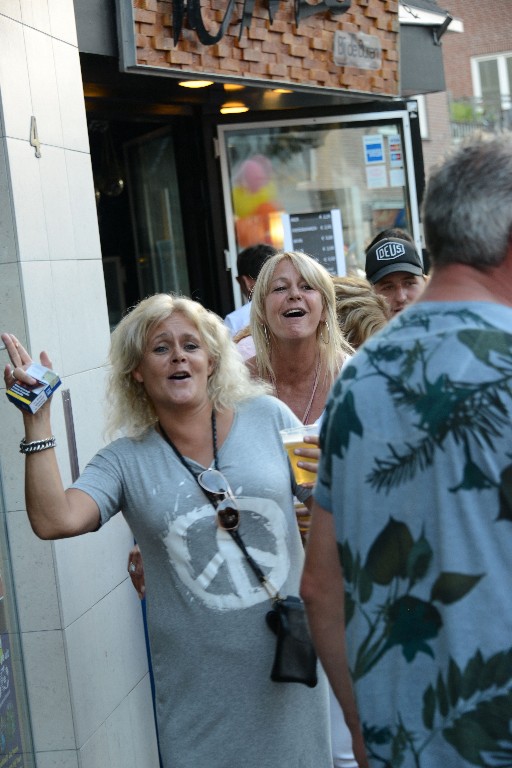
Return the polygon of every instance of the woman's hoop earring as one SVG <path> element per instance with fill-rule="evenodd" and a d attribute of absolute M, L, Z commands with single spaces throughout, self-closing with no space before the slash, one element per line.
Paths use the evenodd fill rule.
<path fill-rule="evenodd" d="M 327 332 L 327 338 L 325 339 L 323 335 L 323 327 L 319 335 L 321 341 L 327 346 L 330 342 L 330 329 L 327 321 L 324 321 L 324 325 Z"/>

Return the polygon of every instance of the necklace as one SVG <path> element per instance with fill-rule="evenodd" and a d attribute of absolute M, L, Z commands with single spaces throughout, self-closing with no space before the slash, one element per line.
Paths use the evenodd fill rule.
<path fill-rule="evenodd" d="M 320 358 L 318 358 L 315 371 L 315 377 L 311 394 L 310 398 L 303 415 L 301 421 L 303 425 L 307 425 L 307 423 L 312 407 L 317 390 L 319 381 L 320 369 Z M 276 394 L 276 398 L 280 399 L 276 378 L 272 372 L 271 378 L 271 382 Z"/>

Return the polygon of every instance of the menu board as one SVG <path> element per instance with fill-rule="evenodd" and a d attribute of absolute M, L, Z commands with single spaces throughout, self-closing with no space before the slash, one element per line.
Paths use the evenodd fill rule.
<path fill-rule="evenodd" d="M 339 208 L 328 211 L 290 214 L 283 214 L 282 218 L 284 234 L 284 250 L 302 251 L 312 256 L 324 266 L 330 274 L 344 276 L 346 271 L 341 214 Z"/>

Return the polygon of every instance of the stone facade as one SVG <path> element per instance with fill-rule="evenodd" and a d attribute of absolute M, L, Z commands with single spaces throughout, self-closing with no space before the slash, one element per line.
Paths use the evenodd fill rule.
<path fill-rule="evenodd" d="M 103 444 L 105 364 L 109 342 L 109 325 L 73 1 L 59 0 L 59 4 L 0 1 L 0 199 L 0 328 L 15 333 L 37 361 L 40 349 L 46 349 L 63 381 L 53 398 L 52 423 L 57 442 L 56 452 L 65 486 L 72 480 L 61 391 L 69 389 L 73 404 L 74 428 L 80 469 Z M 0 421 L 3 438 L 0 447 L 0 572 L 6 588 L 1 604 L 8 608 L 10 653 L 17 693 L 24 687 L 19 673 L 24 668 L 29 712 L 19 709 L 20 720 L 31 726 L 34 758 L 0 748 L 0 764 L 32 766 L 39 768 L 107 768 L 157 768 L 158 756 L 141 609 L 126 570 L 127 553 L 134 540 L 121 515 L 98 533 L 52 542 L 38 539 L 29 525 L 24 498 L 24 458 L 16 448 L 24 433 L 21 415 L 7 400 L 2 376 L 0 388 Z M 31 118 L 35 118 L 40 144 L 38 155 L 30 141 Z M 2 367 L 8 362 L 6 351 L 0 351 Z M 6 698 L 2 697 L 2 717 L 6 717 Z"/>

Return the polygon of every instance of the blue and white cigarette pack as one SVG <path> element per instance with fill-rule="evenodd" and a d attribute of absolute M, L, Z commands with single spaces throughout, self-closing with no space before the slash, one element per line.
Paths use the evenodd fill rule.
<path fill-rule="evenodd" d="M 15 380 L 13 384 L 6 392 L 7 398 L 20 409 L 32 413 L 36 413 L 39 409 L 51 396 L 61 383 L 59 376 L 52 370 L 36 363 L 32 363 L 26 370 L 26 373 L 39 381 L 35 386 L 30 387 L 19 381 Z"/>

